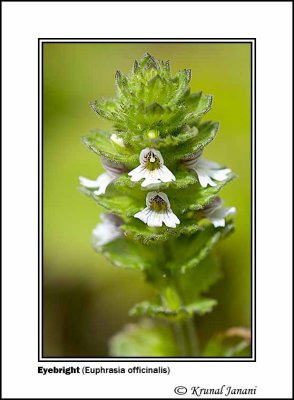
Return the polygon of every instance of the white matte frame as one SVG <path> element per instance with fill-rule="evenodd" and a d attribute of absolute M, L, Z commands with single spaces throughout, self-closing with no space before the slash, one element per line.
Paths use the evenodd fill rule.
<path fill-rule="evenodd" d="M 3 333 L 2 358 L 3 398 L 178 398 L 173 389 L 176 385 L 214 387 L 224 384 L 238 387 L 257 386 L 256 398 L 292 398 L 292 392 L 292 189 L 291 184 L 292 150 L 292 2 L 155 2 L 115 3 L 107 2 L 2 2 L 3 20 L 3 98 L 3 226 Z M 142 38 L 232 38 L 257 38 L 257 104 L 256 148 L 257 244 L 256 262 L 257 268 L 256 311 L 257 329 L 256 334 L 256 362 L 168 362 L 171 375 L 70 375 L 41 375 L 37 373 L 38 364 L 46 367 L 46 363 L 38 363 L 37 335 L 38 329 L 38 278 L 36 273 L 38 262 L 37 248 L 38 240 L 38 170 L 37 165 L 38 143 L 38 65 L 37 44 L 38 38 L 70 37 L 131 38 L 135 36 Z M 137 361 L 135 365 L 148 365 L 148 361 Z M 123 362 L 125 368 L 135 362 Z M 152 362 L 152 366 L 161 365 L 161 361 Z M 114 365 L 104 360 L 103 366 Z M 65 366 L 79 363 L 64 362 Z M 151 23 L 142 23 L 142 19 Z M 281 195 L 276 189 L 281 188 Z"/>

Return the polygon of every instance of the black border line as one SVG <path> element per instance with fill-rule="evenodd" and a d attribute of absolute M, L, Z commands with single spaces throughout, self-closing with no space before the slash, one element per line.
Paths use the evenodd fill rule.
<path fill-rule="evenodd" d="M 137 38 L 127 39 L 117 39 L 113 38 L 107 39 L 95 39 L 47 38 L 38 38 L 38 362 L 118 362 L 163 362 L 256 362 L 256 38 L 246 38 L 242 39 L 228 38 L 212 39 L 208 38 L 190 39 L 172 39 L 156 38 L 148 39 Z M 44 331 L 43 310 L 44 304 L 43 293 L 44 283 L 43 272 L 43 159 L 43 133 L 44 129 L 43 112 L 43 90 L 41 90 L 42 98 L 41 117 L 40 114 L 40 91 L 43 87 L 43 69 L 44 65 L 43 58 L 43 44 L 60 43 L 73 44 L 77 43 L 81 44 L 128 43 L 132 44 L 140 43 L 189 44 L 201 43 L 206 44 L 218 44 L 222 43 L 233 44 L 250 44 L 251 66 L 251 109 L 250 113 L 251 119 L 251 221 L 251 316 L 251 334 L 254 332 L 252 336 L 252 352 L 251 357 L 220 357 L 199 357 L 195 358 L 175 357 L 100 357 L 92 356 L 88 357 L 62 356 L 57 356 L 43 357 L 43 335 Z M 40 174 L 40 138 L 42 138 L 41 161 L 41 175 Z M 40 327 L 42 325 L 42 340 L 40 343 Z M 42 295 L 40 295 L 40 279 L 42 283 Z M 254 274 L 254 289 L 253 291 L 252 276 Z M 42 305 L 40 308 L 40 296 L 42 298 Z M 41 226 L 40 223 L 40 210 L 42 210 L 41 217 Z M 42 62 L 40 66 L 40 49 Z M 254 318 L 253 315 L 253 302 L 254 304 Z M 42 318 L 39 314 L 42 309 Z M 42 125 L 40 133 L 40 120 Z M 41 234 L 41 247 L 40 244 L 40 232 Z M 42 256 L 41 265 L 40 269 L 40 259 Z M 70 40 L 78 40 L 76 43 Z M 135 40 L 144 40 L 140 42 Z M 42 179 L 40 184 L 40 175 Z M 171 40 L 178 40 L 174 42 Z"/>
<path fill-rule="evenodd" d="M 67 45 L 74 44 L 106 44 L 104 43 L 111 44 L 177 44 L 181 43 L 186 44 L 193 44 L 197 43 L 210 44 L 248 44 L 252 43 L 252 40 L 248 41 L 235 41 L 231 42 L 223 41 L 209 41 L 200 42 L 184 41 L 184 40 L 180 42 L 178 41 L 159 41 L 154 39 L 154 41 L 153 42 L 149 41 L 132 41 L 128 42 L 115 40 L 104 41 L 100 42 L 96 41 L 48 41 L 42 41 L 42 44 L 53 44 L 51 43 L 60 44 L 69 44 Z"/>
<path fill-rule="evenodd" d="M 38 340 L 37 338 L 38 346 L 38 358 L 39 360 L 40 338 L 40 331 L 39 333 L 40 327 L 40 280 L 39 282 L 40 276 L 40 258 L 39 260 L 40 254 L 40 194 L 40 157 L 39 153 L 40 145 L 40 114 L 39 110 L 40 104 L 40 53 L 40 47 L 38 44 L 38 100 L 38 136 L 37 140 L 38 152 L 38 219 L 38 273 L 38 305 L 37 309 L 38 313 Z M 43 267 L 43 262 L 42 264 L 42 269 Z M 43 224 L 42 223 L 42 228 L 43 228 Z M 43 229 L 42 230 L 43 233 Z"/>
<path fill-rule="evenodd" d="M 142 40 L 142 44 L 147 42 L 152 43 L 161 39 L 162 43 L 167 43 L 175 39 L 176 43 L 180 43 L 186 40 L 192 43 L 205 43 L 206 40 L 210 42 L 215 40 L 217 44 L 222 40 L 226 41 L 223 43 L 234 43 L 239 40 L 243 43 L 247 41 L 254 41 L 257 39 L 253 37 L 241 38 L 112 38 L 55 38 L 51 38 L 41 37 L 37 40 L 44 42 L 45 40 L 49 40 L 49 43 L 54 43 L 55 40 L 57 44 L 62 42 L 59 42 L 63 40 L 67 43 L 71 43 L 71 41 L 76 40 L 80 43 L 84 43 L 87 40 L 91 41 L 91 43 L 95 43 L 95 41 L 99 41 L 99 43 L 109 42 L 112 41 L 124 43 L 136 43 L 133 41 Z"/>
<path fill-rule="evenodd" d="M 42 86 L 41 84 L 42 102 L 41 112 L 42 136 L 42 142 L 41 140 L 42 146 L 41 150 L 42 152 L 42 186 L 41 184 L 42 189 L 41 193 L 42 205 L 41 219 L 42 223 L 42 228 L 43 226 L 43 218 L 44 214 L 43 209 L 43 200 L 44 190 L 43 186 L 44 170 L 43 166 L 44 154 L 43 155 L 44 149 L 43 143 L 44 121 L 44 100 L 43 87 L 44 65 L 44 58 L 43 43 L 42 45 L 42 50 L 41 55 L 42 65 L 41 80 Z M 44 311 L 43 306 L 44 308 L 44 296 L 43 292 L 44 284 L 44 275 L 43 271 L 44 259 L 44 254 L 43 247 L 44 239 L 43 235 L 44 229 L 42 229 L 41 243 L 42 251 L 42 265 L 41 272 L 42 294 L 42 322 L 41 320 L 42 326 L 42 357 L 43 355 L 44 331 L 44 321 L 43 317 Z"/>
<path fill-rule="evenodd" d="M 251 253 L 254 252 L 254 257 L 253 261 L 254 267 L 254 271 L 253 270 L 253 265 L 251 265 L 251 274 L 254 272 L 254 297 L 251 295 L 251 301 L 254 301 L 254 314 L 251 314 L 252 321 L 251 330 L 254 324 L 254 357 L 256 362 L 256 286 L 257 288 L 256 279 L 256 222 L 256 61 L 257 45 L 255 40 L 254 46 L 254 50 L 251 54 L 251 56 L 254 55 L 254 73 L 252 76 L 254 83 L 251 78 L 251 103 L 254 98 L 254 106 L 252 103 L 251 109 L 251 141 L 253 136 L 254 146 L 254 158 L 253 162 L 251 166 L 251 190 L 252 188 L 252 177 L 254 177 L 254 204 L 251 204 L 251 224 L 254 226 L 251 226 L 251 247 L 252 245 Z M 252 212 L 254 209 L 254 222 L 253 224 Z M 252 278 L 251 280 L 251 291 L 252 289 Z M 253 239 L 252 230 L 254 233 L 254 237 Z M 251 158 L 252 156 L 252 148 L 251 150 Z M 252 133 L 254 130 L 254 136 Z M 252 173 L 254 169 L 254 174 Z M 252 69 L 252 62 L 251 67 Z"/>

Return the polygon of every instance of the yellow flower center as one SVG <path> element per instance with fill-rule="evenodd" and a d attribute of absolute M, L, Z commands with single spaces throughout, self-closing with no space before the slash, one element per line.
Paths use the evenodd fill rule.
<path fill-rule="evenodd" d="M 150 208 L 155 211 L 158 212 L 165 212 L 167 209 L 167 203 L 159 196 L 157 195 L 153 197 L 150 202 Z"/>
<path fill-rule="evenodd" d="M 158 169 L 160 166 L 160 161 L 158 157 L 151 151 L 146 155 L 147 161 L 146 168 L 152 171 L 153 170 Z"/>

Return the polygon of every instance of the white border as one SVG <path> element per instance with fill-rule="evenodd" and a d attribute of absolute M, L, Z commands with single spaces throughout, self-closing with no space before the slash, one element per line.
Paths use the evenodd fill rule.
<path fill-rule="evenodd" d="M 174 385 L 198 385 L 210 387 L 226 384 L 242 387 L 257 385 L 257 399 L 293 399 L 292 374 L 293 370 L 292 267 L 292 147 L 293 143 L 292 110 L 292 75 L 293 1 L 255 2 L 74 2 L 6 2 L 2 4 L 2 98 L 3 215 L 2 294 L 3 298 L 2 323 L 2 398 L 175 398 Z M 201 363 L 169 363 L 171 376 L 126 375 L 84 376 L 39 375 L 36 368 L 43 363 L 37 363 L 37 249 L 37 137 L 37 37 L 82 37 L 136 37 L 207 37 L 222 37 L 257 38 L 258 55 L 257 60 L 257 157 L 256 161 L 257 205 L 257 272 L 256 314 L 257 318 L 257 361 L 232 363 L 213 362 Z M 104 361 L 99 365 L 109 366 L 114 364 Z M 77 364 L 65 362 L 65 366 Z"/>

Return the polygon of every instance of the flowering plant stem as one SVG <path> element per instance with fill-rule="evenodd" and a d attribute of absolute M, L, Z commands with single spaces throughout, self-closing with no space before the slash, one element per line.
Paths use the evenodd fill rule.
<path fill-rule="evenodd" d="M 198 338 L 195 326 L 194 319 L 188 319 L 182 321 L 176 322 L 174 325 L 178 346 L 180 350 L 180 355 L 184 357 L 190 356 L 192 357 L 196 357 L 200 355 L 199 345 Z"/>
<path fill-rule="evenodd" d="M 132 72 L 126 75 L 118 71 L 115 77 L 118 98 L 93 102 L 91 106 L 98 115 L 111 121 L 113 125 L 112 131 L 95 130 L 83 138 L 84 144 L 101 158 L 105 172 L 93 180 L 80 176 L 81 191 L 108 211 L 100 216 L 102 220 L 93 231 L 93 247 L 117 267 L 143 271 L 148 282 L 154 286 L 156 293 L 153 301 L 144 301 L 134 306 L 130 311 L 130 316 L 142 318 L 113 337 L 110 342 L 110 353 L 114 356 L 198 356 L 206 352 L 205 347 L 199 347 L 194 321 L 196 315 L 201 316 L 212 311 L 218 301 L 202 295 L 221 277 L 220 266 L 213 252 L 214 244 L 233 231 L 233 222 L 229 216 L 235 213 L 235 207 L 225 208 L 222 201 L 217 195 L 221 188 L 236 177 L 230 169 L 203 158 L 204 149 L 216 136 L 219 124 L 208 121 L 202 121 L 202 117 L 211 109 L 212 97 L 201 92 L 191 93 L 190 88 L 191 70 L 185 69 L 172 76 L 169 62 L 160 62 L 147 53 L 139 61 L 135 61 Z"/>

